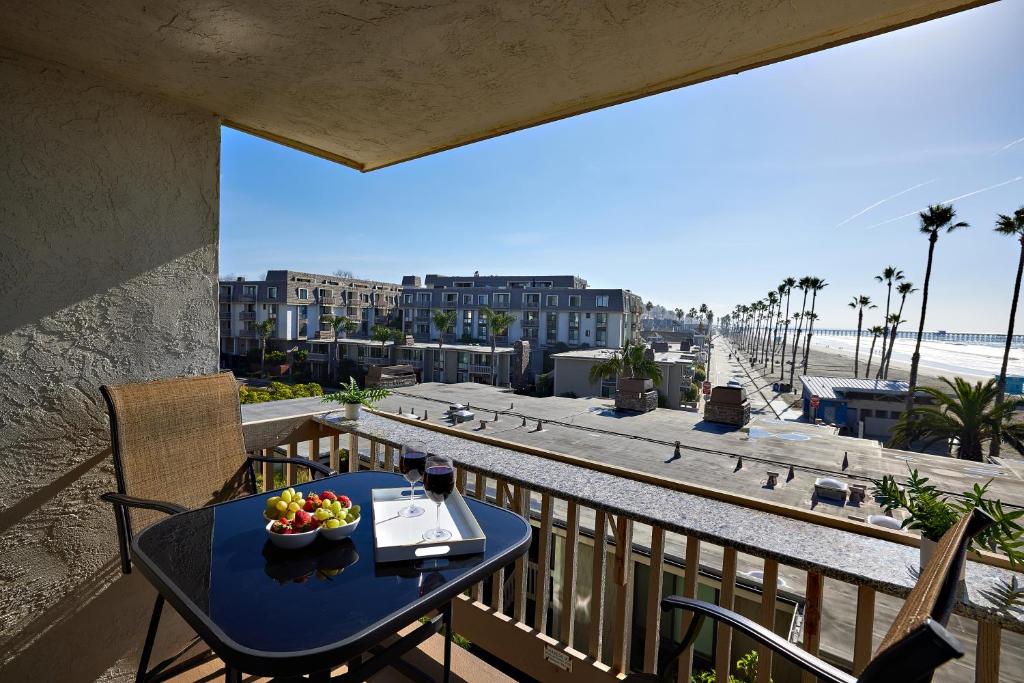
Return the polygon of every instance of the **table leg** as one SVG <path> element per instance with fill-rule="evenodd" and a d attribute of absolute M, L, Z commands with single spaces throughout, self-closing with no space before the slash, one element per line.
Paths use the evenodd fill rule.
<path fill-rule="evenodd" d="M 162 594 L 158 594 L 155 600 L 143 648 L 141 653 L 139 666 L 137 670 L 136 679 L 136 683 L 144 681 L 148 672 L 149 660 L 151 656 L 164 602 L 164 598 Z"/>
<path fill-rule="evenodd" d="M 225 683 L 241 683 L 242 679 L 241 672 L 235 669 L 229 667 L 225 667 Z"/>
<path fill-rule="evenodd" d="M 451 668 L 451 662 L 452 626 L 452 612 L 453 608 L 451 600 L 442 609 L 442 621 L 444 625 L 444 643 L 443 666 L 443 683 L 449 683 Z"/>

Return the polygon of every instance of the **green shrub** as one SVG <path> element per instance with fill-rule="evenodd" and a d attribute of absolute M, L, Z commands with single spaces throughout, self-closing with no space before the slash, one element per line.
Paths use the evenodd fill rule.
<path fill-rule="evenodd" d="M 272 350 L 266 352 L 265 359 L 266 363 L 279 365 L 287 362 L 287 354 L 281 351 Z"/>
<path fill-rule="evenodd" d="M 267 388 L 242 386 L 239 390 L 239 396 L 241 404 L 248 404 L 307 397 L 323 396 L 323 389 L 318 383 L 312 382 L 305 384 L 290 385 L 276 381 Z"/>
<path fill-rule="evenodd" d="M 298 362 L 305 362 L 308 357 L 308 351 L 304 349 L 300 349 L 294 354 L 295 358 Z"/>
<path fill-rule="evenodd" d="M 693 383 L 683 391 L 681 397 L 684 402 L 692 403 L 697 401 L 700 393 L 701 388 L 697 383 Z"/>

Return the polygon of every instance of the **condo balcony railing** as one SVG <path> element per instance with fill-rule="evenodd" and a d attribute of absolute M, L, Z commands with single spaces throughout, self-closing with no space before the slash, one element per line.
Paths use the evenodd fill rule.
<path fill-rule="evenodd" d="M 256 320 L 256 311 L 239 311 L 239 320 L 245 321 L 252 320 Z"/>
<path fill-rule="evenodd" d="M 614 682 L 632 671 L 653 672 L 679 639 L 686 622 L 662 614 L 659 602 L 667 593 L 699 598 L 741 611 L 806 649 L 856 673 L 861 671 L 916 579 L 919 556 L 917 536 L 768 501 L 650 475 L 603 463 L 393 414 L 367 412 L 357 421 L 345 420 L 314 398 L 242 406 L 247 449 L 324 459 L 336 470 L 395 469 L 402 445 L 415 440 L 454 459 L 459 492 L 515 511 L 529 518 L 536 531 L 530 552 L 456 600 L 454 618 L 457 632 L 491 655 L 537 680 Z M 999 588 L 1014 577 L 1001 556 L 972 553 L 951 627 L 968 651 L 964 659 L 941 670 L 941 681 L 1016 681 L 1020 671 L 1019 652 L 1002 649 L 1002 640 L 1024 632 L 1024 610 Z M 696 644 L 681 656 L 677 681 L 690 681 L 691 671 L 715 668 L 720 672 L 756 645 L 722 626 L 706 624 Z M 786 661 L 759 648 L 759 681 L 809 681 Z M 284 467 L 287 482 L 296 482 L 296 467 Z M 264 464 L 263 481 L 273 481 L 273 473 Z M 1001 655 L 1010 665 L 1000 677 Z"/>
<path fill-rule="evenodd" d="M 509 304 L 508 300 L 504 301 L 495 300 L 491 307 L 494 309 L 498 309 L 505 310 L 509 308 Z"/>
<path fill-rule="evenodd" d="M 407 365 L 411 366 L 415 368 L 422 368 L 423 364 L 423 359 L 402 358 L 398 358 L 396 363 L 400 365 Z"/>
<path fill-rule="evenodd" d="M 243 329 L 238 332 L 238 336 L 244 338 L 255 338 L 258 336 L 256 330 L 252 329 Z"/>
<path fill-rule="evenodd" d="M 338 300 L 336 296 L 330 295 L 324 295 L 322 296 L 318 296 L 317 299 L 320 304 L 327 305 L 335 305 Z"/>
<path fill-rule="evenodd" d="M 483 374 L 488 374 L 488 375 L 492 373 L 492 368 L 490 365 L 470 364 L 468 369 L 470 373 Z"/>

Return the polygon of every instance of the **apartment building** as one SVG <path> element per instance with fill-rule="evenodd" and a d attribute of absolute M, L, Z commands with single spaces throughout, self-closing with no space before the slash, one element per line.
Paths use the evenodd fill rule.
<path fill-rule="evenodd" d="M 270 341 L 270 348 L 305 346 L 308 341 L 324 338 L 333 339 L 333 328 L 324 320 L 324 316 L 346 316 L 358 322 L 360 327 L 352 336 L 367 337 L 375 324 L 394 324 L 401 288 L 398 284 L 287 270 L 269 270 L 265 280 L 248 280 L 241 278 L 219 281 L 220 350 L 223 355 L 244 355 L 252 348 L 258 348 L 259 342 L 256 326 L 267 319 L 275 322 Z"/>
<path fill-rule="evenodd" d="M 496 347 L 493 354 L 489 345 L 419 343 L 410 339 L 399 343 L 347 338 L 337 342 L 337 361 L 351 361 L 365 371 L 374 366 L 408 365 L 414 368 L 420 381 L 449 383 L 470 382 L 489 384 L 493 381 L 499 386 L 508 386 L 515 374 L 514 367 L 520 352 L 512 347 Z M 326 379 L 329 356 L 332 352 L 333 342 L 318 340 L 311 343 L 310 360 L 313 364 L 314 376 Z"/>
<path fill-rule="evenodd" d="M 590 380 L 590 371 L 596 365 L 613 357 L 614 351 L 606 349 L 590 349 L 565 352 L 553 355 L 554 367 L 554 392 L 555 396 L 597 397 L 614 398 L 617 388 L 617 379 Z M 696 354 L 673 350 L 654 352 L 654 359 L 662 373 L 662 380 L 655 388 L 666 407 L 677 409 L 685 402 L 684 395 L 693 381 L 695 363 L 700 360 Z"/>
<path fill-rule="evenodd" d="M 544 352 L 560 343 L 572 348 L 619 348 L 627 340 L 638 338 L 641 317 L 644 312 L 642 298 L 625 289 L 589 289 L 585 279 L 571 275 L 535 276 L 482 276 L 477 273 L 471 276 L 448 276 L 429 274 L 422 280 L 413 274 L 403 277 L 401 306 L 404 331 L 420 342 L 436 339 L 439 333 L 431 319 L 432 310 L 456 311 L 455 327 L 443 332 L 445 341 L 486 341 L 489 337 L 486 321 L 479 313 L 482 307 L 512 314 L 517 319 L 497 342 L 506 346 L 518 340 L 528 341 L 531 346 L 531 366 L 535 373 L 541 371 Z"/>

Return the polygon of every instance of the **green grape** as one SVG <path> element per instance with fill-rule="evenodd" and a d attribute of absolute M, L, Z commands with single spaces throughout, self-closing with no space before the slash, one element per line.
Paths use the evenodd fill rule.
<path fill-rule="evenodd" d="M 280 499 L 289 504 L 292 500 L 292 489 L 288 489 L 281 493 Z"/>
<path fill-rule="evenodd" d="M 276 505 L 277 502 L 281 500 L 281 496 L 273 496 L 268 499 L 267 503 L 268 507 Z"/>
<path fill-rule="evenodd" d="M 283 500 L 281 500 L 276 503 L 275 508 L 281 512 L 285 512 L 289 510 L 289 504 Z"/>
<path fill-rule="evenodd" d="M 293 521 L 295 518 L 295 513 L 291 511 L 285 513 L 285 518 L 289 521 Z"/>
<path fill-rule="evenodd" d="M 340 527 L 341 523 L 336 519 L 330 519 L 325 522 L 326 528 L 332 529 Z"/>
<path fill-rule="evenodd" d="M 301 506 L 297 503 L 295 502 L 292 502 L 288 503 L 287 508 L 290 512 L 295 512 L 300 509 Z"/>
<path fill-rule="evenodd" d="M 349 510 L 349 514 L 352 515 L 358 516 L 360 512 L 361 509 L 359 505 L 353 505 Z"/>

